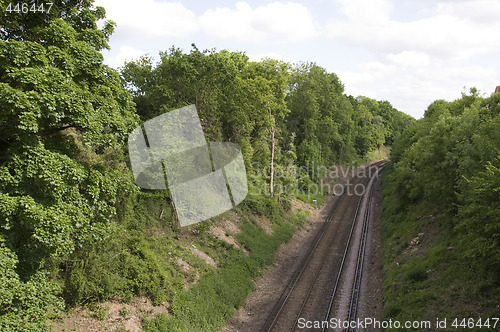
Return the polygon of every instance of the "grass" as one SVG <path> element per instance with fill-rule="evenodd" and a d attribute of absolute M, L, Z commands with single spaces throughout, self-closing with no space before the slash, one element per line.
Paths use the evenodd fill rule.
<path fill-rule="evenodd" d="M 244 302 L 249 293 L 254 289 L 253 279 L 264 271 L 265 267 L 275 262 L 275 253 L 282 243 L 288 241 L 297 229 L 305 220 L 305 215 L 294 215 L 286 214 L 275 199 L 255 196 L 248 199 L 242 206 L 239 212 L 241 221 L 239 225 L 240 231 L 235 237 L 240 245 L 247 250 L 248 254 L 223 241 L 216 239 L 207 232 L 201 233 L 196 242 L 196 247 L 205 252 L 218 262 L 217 269 L 211 269 L 203 275 L 199 282 L 188 290 L 177 289 L 170 300 L 169 315 L 161 315 L 143 320 L 143 327 L 145 331 L 215 331 L 223 326 L 228 319 L 232 316 L 235 308 L 239 308 Z M 253 218 L 254 214 L 266 215 L 270 219 L 273 231 L 272 235 L 268 235 Z M 198 226 L 203 229 L 206 225 L 202 223 Z"/>
<path fill-rule="evenodd" d="M 465 257 L 463 244 L 458 233 L 454 230 L 447 214 L 428 204 L 410 204 L 401 202 L 391 178 L 390 167 L 382 179 L 383 212 L 382 210 L 384 246 L 384 319 L 403 321 L 408 320 L 429 320 L 434 322 L 436 318 L 452 320 L 456 318 L 486 318 L 498 317 L 498 303 L 495 299 L 500 298 L 500 286 L 493 271 L 489 272 L 481 261 Z M 410 243 L 420 233 L 419 244 Z"/>
<path fill-rule="evenodd" d="M 296 196 L 296 198 L 312 206 L 314 206 L 313 204 L 313 200 L 315 200 L 317 201 L 317 205 L 318 207 L 325 203 L 326 199 L 328 196 L 328 194 L 323 194 L 319 193 L 314 195 L 310 194 L 301 194 Z"/>
<path fill-rule="evenodd" d="M 101 321 L 105 320 L 108 314 L 109 310 L 109 306 L 107 305 L 93 306 L 93 311 L 94 317 Z"/>
<path fill-rule="evenodd" d="M 371 151 L 367 153 L 368 162 L 369 161 L 373 161 L 383 159 L 389 157 L 390 151 L 390 147 L 386 146 L 381 146 L 381 147 Z"/>
<path fill-rule="evenodd" d="M 136 201 L 131 203 L 129 214 L 112 225 L 112 236 L 102 244 L 89 249 L 74 261 L 73 265 L 67 267 L 64 279 L 65 285 L 63 295 L 70 308 L 90 304 L 96 320 L 108 320 L 108 308 L 94 305 L 117 296 L 130 304 L 134 298 L 140 296 L 148 297 L 156 306 L 168 305 L 168 315 L 162 314 L 156 316 L 146 315 L 142 322 L 144 331 L 217 331 L 233 315 L 234 309 L 240 307 L 254 287 L 253 279 L 262 273 L 267 266 L 275 262 L 275 254 L 280 245 L 290 239 L 293 234 L 307 219 L 304 213 L 292 213 L 290 200 L 282 197 L 278 202 L 277 197 L 271 198 L 260 195 L 250 195 L 232 212 L 239 216 L 233 221 L 241 231 L 232 234 L 242 249 L 217 238 L 209 232 L 212 226 L 223 219 L 228 219 L 229 215 L 222 215 L 181 230 L 172 222 L 169 207 L 163 196 L 148 192 L 140 194 Z M 192 252 L 189 246 L 194 246 L 209 256 L 217 263 L 217 267 L 213 267 Z M 268 235 L 256 220 L 257 216 L 265 216 L 270 222 L 273 235 Z M 186 280 L 193 280 L 195 275 L 199 276 L 196 282 L 185 288 Z M 131 314 L 124 307 L 119 314 L 124 318 Z M 189 265 L 189 270 L 177 263 L 178 258 Z M 318 203 L 322 203 L 321 197 L 317 197 Z M 189 241 L 184 238 L 190 236 Z"/>

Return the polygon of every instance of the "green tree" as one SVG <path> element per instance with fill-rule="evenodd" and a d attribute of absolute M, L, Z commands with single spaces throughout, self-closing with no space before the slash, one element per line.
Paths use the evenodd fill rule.
<path fill-rule="evenodd" d="M 500 251 L 500 244 L 498 240 L 499 220 L 498 196 L 499 186 L 500 120 L 500 95 L 493 95 L 488 98 L 480 98 L 476 89 L 471 89 L 471 94 L 451 102 L 437 100 L 428 107 L 424 117 L 408 127 L 395 143 L 390 155 L 395 165 L 392 176 L 396 179 L 397 191 L 404 204 L 415 204 L 423 202 L 434 209 L 446 215 L 455 231 L 454 236 L 462 238 L 463 250 L 471 257 L 483 257 L 481 264 L 485 270 L 498 270 L 500 263 L 498 259 Z"/>
<path fill-rule="evenodd" d="M 288 82 L 288 63 L 269 59 L 258 62 L 249 62 L 247 56 L 240 52 L 235 52 L 208 50 L 200 51 L 194 44 L 192 49 L 187 55 L 175 47 L 161 54 L 161 61 L 156 67 L 152 68 L 150 59 L 144 58 L 125 64 L 122 70 L 122 77 L 125 85 L 133 95 L 136 102 L 139 106 L 138 110 L 144 119 L 148 119 L 166 111 L 190 104 L 196 105 L 206 136 L 213 141 L 232 141 L 238 143 L 242 150 L 247 168 L 258 167 L 260 175 L 281 156 L 280 142 L 283 128 L 279 125 L 288 113 L 285 101 L 286 89 Z M 266 174 L 262 180 L 270 181 L 270 174 Z"/>
<path fill-rule="evenodd" d="M 1 11 L 3 26 L 0 30 L 0 184 L 0 237 L 3 254 L 0 264 L 8 279 L 18 286 L 2 290 L 0 297 L 0 327 L 14 329 L 42 329 L 49 306 L 60 308 L 60 302 L 55 300 L 56 288 L 44 275 L 46 269 L 68 259 L 73 253 L 99 243 L 109 237 L 110 223 L 117 218 L 117 205 L 120 195 L 133 190 L 120 146 L 138 121 L 130 94 L 121 87 L 119 74 L 103 64 L 103 56 L 98 52 L 106 46 L 114 24 L 106 21 L 103 29 L 97 29 L 97 21 L 104 18 L 104 8 L 92 6 L 92 1 L 67 1 L 54 4 L 50 14 L 30 13 L 23 15 Z M 1 7 L 6 8 L 6 1 L 1 1 Z"/>
<path fill-rule="evenodd" d="M 339 161 L 347 156 L 349 148 L 353 143 L 354 122 L 352 120 L 352 108 L 343 94 L 344 87 L 337 75 L 328 72 L 314 63 L 302 63 L 295 68 L 291 76 L 287 104 L 291 112 L 286 120 L 288 130 L 297 134 L 296 139 L 297 147 L 316 146 L 315 150 L 319 149 L 320 155 L 315 162 L 332 164 Z M 304 166 L 311 159 L 305 158 L 307 154 L 302 156 L 297 160 Z"/>

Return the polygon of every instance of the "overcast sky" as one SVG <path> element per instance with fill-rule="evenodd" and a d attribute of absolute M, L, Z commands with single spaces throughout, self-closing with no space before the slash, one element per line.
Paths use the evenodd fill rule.
<path fill-rule="evenodd" d="M 292 62 L 309 61 L 336 73 L 344 84 L 346 93 L 356 96 L 362 95 L 379 100 L 388 100 L 398 109 L 418 118 L 422 117 L 426 107 L 436 99 L 454 100 L 471 87 L 476 87 L 488 97 L 500 83 L 500 0 L 346 0 L 238 1 L 228 0 L 208 1 L 198 0 L 174 2 L 166 0 L 96 0 L 95 4 L 106 8 L 107 18 L 116 22 L 117 26 L 110 42 L 111 51 L 103 51 L 105 62 L 115 68 L 122 66 L 125 60 L 133 60 L 146 53 L 158 60 L 158 53 L 176 45 L 189 53 L 194 42 L 200 50 L 214 48 L 218 50 L 243 51 L 254 61 L 266 56 Z"/>

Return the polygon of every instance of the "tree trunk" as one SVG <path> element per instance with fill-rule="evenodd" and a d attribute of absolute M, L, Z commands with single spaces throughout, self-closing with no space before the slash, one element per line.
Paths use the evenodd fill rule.
<path fill-rule="evenodd" d="M 274 173 L 274 158 L 275 142 L 274 138 L 275 132 L 275 128 L 273 127 L 275 126 L 271 127 L 271 153 L 270 176 L 270 196 L 273 197 L 274 193 L 273 187 Z"/>
<path fill-rule="evenodd" d="M 175 206 L 172 199 L 170 201 L 171 210 L 171 214 L 172 226 L 173 230 L 177 230 L 180 229 L 180 224 L 176 211 Z"/>
<path fill-rule="evenodd" d="M 274 167 L 274 161 L 275 141 L 274 137 L 275 135 L 275 129 L 274 125 L 272 125 L 270 130 L 271 136 L 271 153 L 270 174 L 270 196 L 273 197 L 274 195 Z M 270 103 L 268 100 L 267 104 L 268 108 L 269 116 L 272 117 Z"/>

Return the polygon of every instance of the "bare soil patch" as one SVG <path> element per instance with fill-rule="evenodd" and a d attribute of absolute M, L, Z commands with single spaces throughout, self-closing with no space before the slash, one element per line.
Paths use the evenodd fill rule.
<path fill-rule="evenodd" d="M 191 265 L 180 258 L 177 259 L 177 264 L 180 265 L 185 274 L 186 274 L 184 287 L 186 291 L 187 290 L 193 286 L 196 285 L 200 278 L 200 274 L 199 271 L 195 271 Z"/>
<path fill-rule="evenodd" d="M 218 266 L 217 265 L 215 261 L 208 255 L 204 252 L 198 249 L 193 245 L 192 244 L 189 248 L 192 254 L 202 259 L 208 264 L 214 267 Z"/>
<path fill-rule="evenodd" d="M 135 332 L 142 331 L 141 321 L 146 317 L 150 318 L 162 313 L 168 313 L 167 307 L 168 303 L 158 306 L 154 306 L 148 298 L 144 297 L 137 297 L 129 303 L 124 303 L 117 299 L 99 304 L 97 309 L 93 311 L 85 307 L 79 307 L 74 309 L 71 314 L 60 322 L 56 322 L 53 330 L 57 332 L 70 331 L 113 331 L 119 329 Z M 104 319 L 98 319 L 97 310 L 102 310 L 105 314 Z"/>
<path fill-rule="evenodd" d="M 268 235 L 272 235 L 273 233 L 272 229 L 271 222 L 267 217 L 255 214 L 255 215 L 252 216 L 262 228 Z"/>
<path fill-rule="evenodd" d="M 234 237 L 241 232 L 241 231 L 236 224 L 229 220 L 225 219 L 211 226 L 210 231 L 211 234 L 220 240 L 225 241 L 226 243 L 234 245 L 238 249 L 242 250 L 246 255 L 250 255 L 247 249 L 241 247 L 238 243 Z"/>
<path fill-rule="evenodd" d="M 320 213 L 320 209 L 316 209 L 310 205 L 302 201 L 301 201 L 294 198 L 291 200 L 292 206 L 292 212 L 296 213 L 297 212 L 302 211 L 307 212 L 311 214 L 318 214 Z"/>

